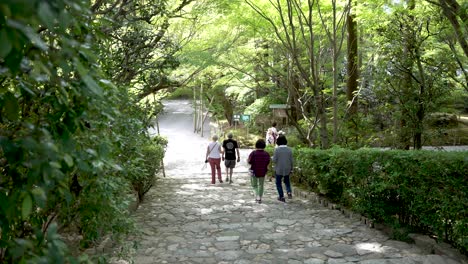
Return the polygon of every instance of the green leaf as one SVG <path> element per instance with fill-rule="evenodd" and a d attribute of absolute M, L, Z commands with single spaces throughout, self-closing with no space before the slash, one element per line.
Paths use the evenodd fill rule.
<path fill-rule="evenodd" d="M 22 32 L 29 40 L 33 45 L 42 50 L 46 50 L 49 48 L 48 47 L 45 42 L 41 39 L 40 35 L 35 32 L 32 28 L 14 20 L 7 20 L 7 25 Z"/>
<path fill-rule="evenodd" d="M 81 45 L 79 49 L 79 53 L 88 61 L 94 61 L 98 60 L 97 56 L 96 55 L 93 51 L 89 46 L 90 45 Z"/>
<path fill-rule="evenodd" d="M 70 23 L 70 15 L 68 11 L 64 10 L 60 12 L 58 22 L 59 20 L 59 24 L 62 30 L 65 30 L 69 27 Z"/>
<path fill-rule="evenodd" d="M 34 91 L 28 86 L 28 84 L 22 81 L 20 81 L 19 84 L 19 86 L 21 90 L 22 96 L 34 97 L 36 95 Z"/>
<path fill-rule="evenodd" d="M 69 154 L 65 154 L 64 156 L 64 160 L 69 167 L 72 167 L 74 163 L 73 160 L 73 159 Z"/>
<path fill-rule="evenodd" d="M 90 75 L 88 75 L 89 70 L 77 59 L 75 57 L 74 62 L 74 64 L 83 81 L 88 89 L 93 93 L 99 96 L 102 96 L 102 89 Z"/>
<path fill-rule="evenodd" d="M 87 75 L 88 76 L 83 77 L 83 81 L 89 89 L 90 91 L 99 96 L 102 96 L 102 89 L 95 81 L 91 76 Z"/>
<path fill-rule="evenodd" d="M 46 194 L 43 188 L 41 187 L 36 187 L 31 191 L 35 201 L 37 202 L 40 207 L 45 207 L 46 205 Z"/>
<path fill-rule="evenodd" d="M 94 149 L 89 148 L 88 147 L 85 151 L 91 155 L 95 157 L 97 157 L 98 154 L 97 153 Z"/>
<path fill-rule="evenodd" d="M 81 77 L 83 78 L 88 75 L 88 69 L 85 68 L 83 64 L 82 64 L 78 58 L 74 58 L 73 63 L 76 68 L 76 69 Z"/>
<path fill-rule="evenodd" d="M 10 202 L 9 204 L 9 200 L 7 196 L 4 192 L 0 192 L 0 212 L 3 214 L 8 208 L 11 204 Z"/>
<path fill-rule="evenodd" d="M 49 162 L 49 163 L 52 168 L 55 168 L 60 169 L 61 167 L 60 163 L 59 163 L 55 161 L 53 161 Z"/>
<path fill-rule="evenodd" d="M 20 64 L 23 58 L 23 57 L 22 53 L 15 50 L 14 51 L 9 53 L 5 58 L 5 63 L 11 72 L 15 74 L 16 73 L 18 72 L 20 68 Z M 23 44 L 22 42 L 21 45 Z"/>
<path fill-rule="evenodd" d="M 10 120 L 13 121 L 17 120 L 19 117 L 19 106 L 17 98 L 11 92 L 7 92 L 3 97 L 4 105 L 4 109 L 6 117 Z"/>
<path fill-rule="evenodd" d="M 22 205 L 22 216 L 23 220 L 27 219 L 30 214 L 31 214 L 32 210 L 32 201 L 31 197 L 28 192 L 23 200 Z"/>
<path fill-rule="evenodd" d="M 6 29 L 2 29 L 0 32 L 0 40 L 1 38 L 0 45 L 0 58 L 4 58 L 9 54 L 13 47 L 8 37 L 8 35 Z"/>
<path fill-rule="evenodd" d="M 99 82 L 112 88 L 116 88 L 116 86 L 109 80 L 104 79 L 100 79 Z"/>
<path fill-rule="evenodd" d="M 53 13 L 50 8 L 49 4 L 45 1 L 41 1 L 39 5 L 38 12 L 39 17 L 42 22 L 50 29 L 52 29 L 54 26 L 55 15 Z"/>
<path fill-rule="evenodd" d="M 123 171 L 123 169 L 120 165 L 116 164 L 112 164 L 112 166 L 115 170 L 119 171 Z"/>

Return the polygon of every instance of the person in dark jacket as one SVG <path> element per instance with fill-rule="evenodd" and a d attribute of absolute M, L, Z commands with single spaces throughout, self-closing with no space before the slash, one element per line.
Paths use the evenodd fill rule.
<path fill-rule="evenodd" d="M 250 169 L 251 173 L 251 185 L 254 190 L 256 197 L 256 202 L 261 204 L 264 190 L 264 184 L 265 176 L 267 172 L 268 168 L 268 164 L 270 163 L 270 156 L 265 150 L 266 144 L 263 139 L 258 139 L 255 145 L 256 150 L 252 151 L 249 156 L 247 162 L 251 165 Z"/>
<path fill-rule="evenodd" d="M 290 200 L 292 197 L 292 193 L 290 181 L 290 175 L 293 169 L 293 158 L 292 151 L 287 145 L 287 140 L 284 135 L 280 135 L 277 140 L 278 147 L 275 149 L 273 157 L 273 163 L 275 163 L 275 173 L 276 185 L 279 197 L 278 200 L 282 202 L 285 202 L 284 194 L 282 186 L 283 179 L 285 185 L 288 197 Z"/>
<path fill-rule="evenodd" d="M 233 139 L 233 134 L 228 132 L 228 136 L 227 134 L 228 139 L 224 140 L 222 145 L 224 152 L 222 159 L 224 161 L 226 169 L 226 182 L 233 183 L 232 179 L 233 171 L 236 165 L 236 156 L 237 158 L 237 163 L 240 162 L 239 146 L 237 141 Z"/>

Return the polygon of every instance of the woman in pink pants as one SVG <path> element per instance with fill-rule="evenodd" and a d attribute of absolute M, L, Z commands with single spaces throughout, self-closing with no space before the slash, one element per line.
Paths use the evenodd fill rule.
<path fill-rule="evenodd" d="M 207 146 L 206 158 L 205 162 L 209 162 L 211 169 L 212 178 L 211 183 L 214 184 L 216 183 L 215 176 L 216 172 L 220 183 L 223 183 L 221 175 L 221 168 L 220 164 L 221 160 L 221 156 L 223 153 L 221 146 L 221 144 L 217 142 L 219 136 L 215 135 L 212 138 L 212 142 L 209 143 L 208 148 Z"/>

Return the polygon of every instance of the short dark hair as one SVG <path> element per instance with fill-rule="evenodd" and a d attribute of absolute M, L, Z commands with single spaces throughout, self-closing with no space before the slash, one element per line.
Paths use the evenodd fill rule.
<path fill-rule="evenodd" d="M 272 127 L 276 127 L 277 123 L 275 122 L 273 122 L 272 125 Z"/>
<path fill-rule="evenodd" d="M 285 136 L 283 135 L 279 135 L 279 137 L 278 137 L 276 142 L 278 146 L 283 145 L 287 145 L 287 140 Z"/>
<path fill-rule="evenodd" d="M 266 145 L 265 141 L 262 139 L 258 139 L 256 142 L 255 147 L 258 149 L 265 149 Z"/>

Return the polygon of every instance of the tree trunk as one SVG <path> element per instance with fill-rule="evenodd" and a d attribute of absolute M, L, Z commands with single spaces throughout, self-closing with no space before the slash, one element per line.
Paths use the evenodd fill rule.
<path fill-rule="evenodd" d="M 317 114 L 317 118 L 319 119 L 320 127 L 319 125 L 320 141 L 320 145 L 322 149 L 326 149 L 330 147 L 328 132 L 327 125 L 327 117 L 325 109 L 326 109 L 323 94 L 321 91 L 323 87 L 316 87 L 318 96 L 316 96 Z"/>
<path fill-rule="evenodd" d="M 358 88 L 358 80 L 359 76 L 358 69 L 358 38 L 356 22 L 354 20 L 354 15 L 350 12 L 348 15 L 348 21 L 347 25 L 348 33 L 348 51 L 347 55 L 348 59 L 348 65 L 347 70 L 348 74 L 347 85 L 347 97 L 349 105 L 349 114 L 351 120 L 357 114 L 358 106 L 357 94 Z"/>
<path fill-rule="evenodd" d="M 403 82 L 403 87 L 408 95 L 412 94 L 413 88 L 413 82 L 412 78 L 413 72 L 413 62 L 411 54 L 413 54 L 415 49 L 415 40 L 413 35 L 406 35 L 406 44 L 403 50 L 403 67 L 405 70 Z M 410 118 L 410 114 L 406 107 L 404 102 L 399 102 L 402 108 L 401 113 L 400 128 L 399 139 L 400 143 L 398 147 L 407 150 L 409 149 L 411 142 L 411 135 L 409 135 L 408 123 Z M 410 10 L 415 10 L 415 0 L 407 0 L 408 8 Z M 413 140 L 415 137 L 416 133 L 413 133 Z M 413 144 L 414 147 L 414 141 Z"/>
<path fill-rule="evenodd" d="M 337 92 L 338 88 L 338 84 L 337 59 L 338 48 L 337 47 L 337 29 L 336 6 L 336 2 L 332 0 L 333 16 L 333 30 L 332 35 L 333 33 L 332 42 L 332 63 L 333 85 L 333 95 L 332 99 L 333 107 L 333 144 L 336 144 L 338 140 L 338 102 L 337 98 L 338 98 Z"/>
<path fill-rule="evenodd" d="M 224 115 L 228 122 L 230 126 L 233 126 L 233 116 L 234 112 L 233 111 L 233 107 L 231 103 L 226 97 L 222 96 L 222 102 L 221 102 L 223 106 L 224 110 Z"/>
<path fill-rule="evenodd" d="M 351 132 L 351 135 L 356 143 L 358 140 L 358 128 L 356 120 L 358 109 L 358 80 L 359 76 L 358 67 L 358 39 L 357 26 L 352 12 L 352 8 L 350 5 L 350 12 L 348 13 L 347 20 L 348 42 L 347 57 L 348 61 L 347 68 L 348 79 L 347 80 L 347 100 L 349 108 L 348 113 L 348 126 Z"/>

